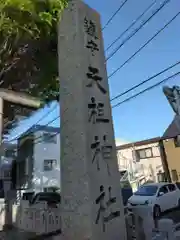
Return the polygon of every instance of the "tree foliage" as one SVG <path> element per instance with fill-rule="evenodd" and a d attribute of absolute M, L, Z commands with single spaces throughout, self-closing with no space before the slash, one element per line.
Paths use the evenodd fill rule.
<path fill-rule="evenodd" d="M 59 20 L 60 14 L 67 4 L 67 0 L 0 0 L 0 13 L 1 11 L 0 20 L 0 87 L 24 92 L 40 98 L 44 100 L 51 101 L 58 98 L 59 84 L 57 80 L 58 76 L 57 39 L 57 24 Z"/>

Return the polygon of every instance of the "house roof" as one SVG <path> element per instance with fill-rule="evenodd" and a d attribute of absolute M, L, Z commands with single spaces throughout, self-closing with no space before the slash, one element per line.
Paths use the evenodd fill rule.
<path fill-rule="evenodd" d="M 130 142 L 120 139 L 117 139 L 116 137 L 115 142 L 117 147 L 128 143 Z"/>
<path fill-rule="evenodd" d="M 26 136 L 34 133 L 38 131 L 43 131 L 48 132 L 57 133 L 59 132 L 60 134 L 60 128 L 58 127 L 49 126 L 45 125 L 36 125 L 32 127 L 22 134 L 19 138 L 22 138 Z"/>
<path fill-rule="evenodd" d="M 15 149 L 17 146 L 17 144 L 7 142 L 3 142 L 3 147 L 6 149 Z"/>
<path fill-rule="evenodd" d="M 166 130 L 163 135 L 163 138 L 169 139 L 167 138 L 173 138 L 177 136 L 178 135 L 180 135 L 180 128 L 177 127 L 176 121 L 177 121 L 179 120 L 177 116 L 175 116 L 173 120 Z"/>
<path fill-rule="evenodd" d="M 153 138 L 140 141 L 128 143 L 128 144 L 121 145 L 116 147 L 117 150 L 121 150 L 132 147 L 145 145 L 158 142 L 161 140 L 161 137 L 157 137 Z"/>

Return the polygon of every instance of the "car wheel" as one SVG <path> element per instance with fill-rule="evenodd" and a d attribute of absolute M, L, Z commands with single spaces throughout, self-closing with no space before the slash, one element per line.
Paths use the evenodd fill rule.
<path fill-rule="evenodd" d="M 160 206 L 156 205 L 155 204 L 153 211 L 153 215 L 154 219 L 158 219 L 161 215 L 161 211 Z"/>

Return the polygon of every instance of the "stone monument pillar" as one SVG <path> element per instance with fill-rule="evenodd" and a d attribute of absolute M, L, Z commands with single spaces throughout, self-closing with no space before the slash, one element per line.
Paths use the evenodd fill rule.
<path fill-rule="evenodd" d="M 64 12 L 62 16 L 59 28 L 58 40 L 60 90 L 61 122 L 61 182 L 62 208 L 61 212 L 62 216 L 62 239 L 65 240 L 126 240 L 126 230 L 120 184 L 120 177 L 118 169 L 114 136 L 107 75 L 101 27 L 99 14 L 90 8 L 80 0 L 70 1 L 69 6 Z"/>

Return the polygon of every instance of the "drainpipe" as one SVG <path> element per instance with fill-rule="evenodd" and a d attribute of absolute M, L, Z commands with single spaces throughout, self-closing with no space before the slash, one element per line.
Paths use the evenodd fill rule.
<path fill-rule="evenodd" d="M 169 168 L 166 154 L 162 138 L 159 142 L 160 149 L 160 153 L 162 161 L 163 166 L 165 173 L 166 179 L 167 177 L 168 182 L 172 182 L 169 170 Z"/>

